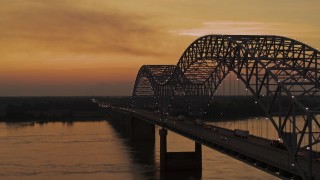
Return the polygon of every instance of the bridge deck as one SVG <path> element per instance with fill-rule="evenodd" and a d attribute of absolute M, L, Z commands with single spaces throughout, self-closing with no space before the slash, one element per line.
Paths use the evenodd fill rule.
<path fill-rule="evenodd" d="M 284 176 L 279 174 L 279 170 L 283 170 L 295 175 L 299 175 L 295 167 L 297 165 L 292 165 L 289 160 L 289 157 L 286 151 L 275 147 L 270 146 L 270 141 L 256 137 L 250 136 L 246 139 L 239 137 L 233 136 L 233 132 L 227 129 L 219 128 L 215 131 L 201 126 L 197 126 L 189 122 L 176 120 L 172 117 L 168 117 L 166 123 L 161 122 L 159 115 L 154 114 L 151 112 L 143 110 L 135 110 L 131 112 L 131 115 L 160 126 L 164 126 L 167 129 L 214 149 L 219 151 L 265 171 L 279 177 L 284 178 Z M 315 179 L 320 179 L 320 162 L 312 159 L 312 174 Z M 309 161 L 303 157 L 299 157 L 298 160 L 299 165 L 304 169 L 304 172 L 308 172 L 306 168 Z M 271 165 L 274 169 L 270 169 Z"/>

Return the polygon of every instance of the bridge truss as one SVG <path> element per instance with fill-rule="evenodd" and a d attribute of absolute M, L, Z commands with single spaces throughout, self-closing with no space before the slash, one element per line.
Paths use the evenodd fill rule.
<path fill-rule="evenodd" d="M 228 74 L 234 73 L 239 81 L 243 82 L 256 101 L 264 110 L 267 118 L 271 121 L 279 136 L 283 141 L 290 156 L 292 165 L 297 169 L 302 177 L 311 177 L 312 171 L 312 158 L 315 147 L 320 141 L 320 133 L 314 130 L 320 128 L 318 117 L 320 109 L 319 105 L 305 99 L 319 96 L 320 56 L 319 51 L 305 44 L 290 38 L 278 36 L 238 35 L 210 35 L 197 38 L 184 52 L 176 65 L 143 65 L 140 69 L 136 78 L 132 96 L 134 105 L 139 106 L 152 102 L 163 114 L 168 114 L 173 108 L 179 108 L 175 102 L 182 100 L 186 103 L 179 104 L 187 111 L 193 111 L 204 112 L 209 105 L 213 101 L 219 86 Z M 298 152 L 308 152 L 309 172 L 303 172 L 297 160 Z M 297 123 L 297 116 L 302 117 L 303 121 L 302 125 Z"/>

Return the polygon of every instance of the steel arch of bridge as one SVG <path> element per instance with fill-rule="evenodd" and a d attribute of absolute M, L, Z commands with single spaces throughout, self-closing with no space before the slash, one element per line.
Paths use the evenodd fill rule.
<path fill-rule="evenodd" d="M 223 79 L 231 72 L 236 74 L 237 78 L 243 82 L 248 90 L 262 107 L 283 141 L 291 157 L 292 164 L 295 164 L 297 169 L 303 177 L 311 176 L 312 169 L 308 172 L 302 172 L 296 159 L 298 151 L 309 149 L 309 165 L 311 168 L 313 147 L 320 142 L 320 137 L 319 132 L 314 132 L 312 126 L 320 128 L 320 124 L 317 115 L 319 111 L 319 107 L 303 100 L 306 97 L 311 97 L 318 96 L 320 85 L 319 81 L 320 71 L 320 52 L 304 43 L 289 38 L 278 36 L 236 35 L 208 35 L 199 38 L 189 45 L 182 55 L 177 65 L 143 65 L 140 69 L 136 78 L 132 96 L 134 104 L 141 99 L 151 97 L 157 107 L 161 109 L 162 113 L 169 111 L 177 97 L 182 97 L 190 101 L 187 108 L 191 110 L 203 111 L 210 103 L 214 98 L 216 92 Z M 292 127 L 290 133 L 294 136 L 299 135 L 297 140 L 294 145 L 286 138 L 285 127 L 288 126 Z M 304 123 L 302 127 L 298 127 L 296 123 L 296 114 L 302 115 L 304 119 Z M 307 138 L 307 145 L 301 142 Z M 276 120 L 275 115 L 278 116 Z"/>

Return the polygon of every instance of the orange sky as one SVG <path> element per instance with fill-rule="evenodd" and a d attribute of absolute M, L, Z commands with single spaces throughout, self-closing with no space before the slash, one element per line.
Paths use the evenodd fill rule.
<path fill-rule="evenodd" d="M 213 0 L 183 0 L 179 1 L 165 0 L 121 0 L 27 0 L 0 0 L 0 96 L 25 96 L 98 95 L 130 95 L 137 71 L 142 64 L 176 64 L 184 49 L 194 40 L 198 37 L 207 34 L 277 34 L 292 37 L 316 47 L 320 47 L 320 1 L 316 0 L 299 1 L 295 0 L 272 0 L 268 1 L 256 0 L 246 0 L 242 1 L 232 0 L 217 1 Z"/>

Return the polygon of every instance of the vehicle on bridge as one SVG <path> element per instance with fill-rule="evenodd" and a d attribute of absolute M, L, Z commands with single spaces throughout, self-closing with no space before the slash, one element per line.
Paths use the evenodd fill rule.
<path fill-rule="evenodd" d="M 212 124 L 208 124 L 206 123 L 202 126 L 207 129 L 212 129 L 214 126 Z"/>
<path fill-rule="evenodd" d="M 233 131 L 233 135 L 239 137 L 244 138 L 248 138 L 249 134 L 249 131 L 246 130 L 236 129 Z"/>
<path fill-rule="evenodd" d="M 184 121 L 185 117 L 182 115 L 178 115 L 177 120 L 182 121 Z"/>
<path fill-rule="evenodd" d="M 270 146 L 278 148 L 284 150 L 286 150 L 286 148 L 282 140 L 283 139 L 278 138 L 280 139 L 275 140 L 271 140 L 270 145 Z"/>
<path fill-rule="evenodd" d="M 195 125 L 203 126 L 203 120 L 199 119 L 195 119 Z"/>

